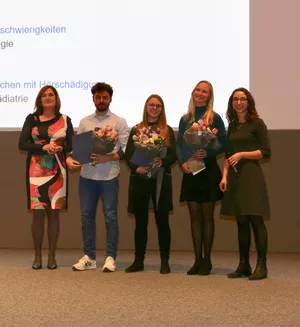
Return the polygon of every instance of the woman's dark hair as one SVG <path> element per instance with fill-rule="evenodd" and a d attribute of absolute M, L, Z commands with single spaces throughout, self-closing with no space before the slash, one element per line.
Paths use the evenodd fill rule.
<path fill-rule="evenodd" d="M 39 116 L 43 114 L 43 108 L 41 99 L 46 90 L 50 88 L 52 90 L 56 97 L 55 114 L 57 115 L 60 111 L 61 105 L 61 101 L 57 91 L 52 85 L 47 85 L 43 87 L 42 87 L 39 92 L 36 98 L 35 105 L 35 110 L 34 110 L 36 115 Z"/>
<path fill-rule="evenodd" d="M 242 87 L 235 89 L 232 93 L 228 101 L 228 105 L 226 115 L 228 121 L 231 122 L 237 122 L 238 118 L 236 113 L 232 105 L 235 92 L 241 92 L 245 93 L 247 100 L 248 105 L 247 108 L 247 112 L 246 117 L 245 117 L 247 121 L 255 119 L 259 117 L 255 105 L 255 101 L 251 93 L 246 89 Z"/>

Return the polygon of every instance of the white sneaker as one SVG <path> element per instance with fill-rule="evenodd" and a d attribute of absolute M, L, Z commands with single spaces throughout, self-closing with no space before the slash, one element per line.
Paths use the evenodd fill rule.
<path fill-rule="evenodd" d="M 94 260 L 90 259 L 87 255 L 84 255 L 76 264 L 72 266 L 72 269 L 75 271 L 81 271 L 85 270 L 96 269 L 96 260 Z"/>
<path fill-rule="evenodd" d="M 108 256 L 105 261 L 103 268 L 102 267 L 103 272 L 114 272 L 116 269 L 116 264 L 114 259 L 110 256 Z"/>

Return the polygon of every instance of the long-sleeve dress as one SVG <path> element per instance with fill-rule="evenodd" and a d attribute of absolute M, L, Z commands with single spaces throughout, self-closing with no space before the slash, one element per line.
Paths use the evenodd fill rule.
<path fill-rule="evenodd" d="M 153 200 L 152 198 L 153 203 L 158 203 L 157 210 L 167 212 L 173 210 L 172 189 L 172 185 L 171 166 L 176 162 L 176 142 L 174 132 L 172 128 L 168 126 L 169 137 L 170 139 L 170 144 L 167 149 L 167 154 L 162 160 L 163 175 L 159 198 L 157 202 L 155 197 L 156 193 L 156 179 L 148 179 L 135 172 L 138 167 L 131 160 L 135 150 L 134 142 L 132 137 L 136 134 L 136 127 L 133 127 L 130 133 L 124 158 L 131 171 L 129 186 L 128 205 L 128 212 L 134 214 L 137 208 L 148 194 L 149 189 L 154 190 Z"/>
<path fill-rule="evenodd" d="M 66 153 L 72 150 L 72 137 L 74 133 L 72 124 L 70 118 L 61 114 L 56 115 L 53 119 L 46 121 L 40 121 L 38 116 L 34 114 L 29 114 L 26 119 L 21 132 L 19 140 L 19 149 L 27 151 L 28 153 L 26 164 L 26 180 L 28 205 L 28 209 L 67 209 L 67 182 Z M 53 142 L 63 147 L 63 150 L 53 155 L 42 150 L 43 146 L 51 142 Z"/>
<path fill-rule="evenodd" d="M 263 216 L 268 217 L 270 214 L 269 202 L 266 184 L 263 172 L 258 160 L 241 159 L 234 170 L 230 165 L 227 178 L 227 190 L 224 194 L 221 209 L 221 214 L 228 216 L 251 215 Z M 234 122 L 229 124 L 228 131 L 228 143 L 226 153 L 226 159 L 232 155 L 239 152 L 244 152 L 260 150 L 264 158 L 271 157 L 271 151 L 267 128 L 262 119 L 259 118 L 240 124 Z"/>
<path fill-rule="evenodd" d="M 207 156 L 204 160 L 206 168 L 197 174 L 196 175 L 183 173 L 180 197 L 180 202 L 189 201 L 194 201 L 198 203 L 205 203 L 214 202 L 222 198 L 222 193 L 220 190 L 219 186 L 222 176 L 221 171 L 218 165 L 216 156 L 225 151 L 226 137 L 226 132 L 223 120 L 217 113 L 214 113 L 214 117 L 213 122 L 210 127 L 218 129 L 217 137 L 218 141 L 218 146 L 214 148 L 213 144 L 206 150 Z M 191 156 L 191 150 L 186 143 L 184 139 L 184 132 L 194 123 L 186 120 L 182 117 L 179 124 L 179 131 L 177 139 L 177 154 L 180 165 L 187 161 Z M 195 107 L 195 122 L 202 118 L 206 111 L 207 107 Z"/>

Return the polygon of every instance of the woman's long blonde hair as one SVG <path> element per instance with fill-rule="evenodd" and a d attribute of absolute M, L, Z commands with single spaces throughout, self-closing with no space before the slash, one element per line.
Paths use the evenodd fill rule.
<path fill-rule="evenodd" d="M 214 99 L 214 95 L 213 88 L 211 83 L 205 80 L 201 80 L 203 81 L 198 82 L 194 88 L 191 94 L 191 96 L 188 107 L 188 112 L 184 115 L 184 119 L 185 121 L 194 122 L 195 120 L 195 104 L 193 98 L 193 94 L 195 90 L 200 83 L 205 83 L 208 85 L 209 89 L 209 99 L 207 105 L 207 109 L 202 119 L 208 123 L 211 124 L 213 123 L 214 115 L 213 107 Z"/>
<path fill-rule="evenodd" d="M 162 135 L 166 136 L 166 141 L 168 145 L 170 144 L 169 135 L 169 130 L 167 124 L 165 109 L 165 106 L 163 100 L 160 96 L 156 94 L 151 94 L 147 99 L 144 106 L 143 116 L 143 120 L 137 125 L 137 128 L 140 129 L 144 127 L 148 128 L 149 127 L 148 122 L 148 117 L 147 106 L 150 100 L 153 98 L 157 99 L 161 104 L 162 105 L 162 109 L 159 117 L 158 120 L 157 126 L 158 126 L 160 130 Z"/>

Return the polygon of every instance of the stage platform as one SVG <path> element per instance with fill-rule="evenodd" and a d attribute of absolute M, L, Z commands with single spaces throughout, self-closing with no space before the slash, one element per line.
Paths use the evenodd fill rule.
<path fill-rule="evenodd" d="M 82 257 L 81 250 L 57 250 L 58 269 L 53 271 L 45 269 L 48 250 L 44 249 L 44 269 L 37 271 L 31 270 L 32 250 L 0 249 L 0 327 L 69 326 L 96 326 L 135 326 L 139 327 L 162 326 L 246 327 L 250 326 L 289 327 L 300 327 L 300 253 L 271 253 L 268 257 L 269 278 L 261 281 L 250 281 L 246 279 L 227 279 L 226 274 L 234 269 L 238 262 L 238 253 L 220 252 L 213 252 L 213 266 L 212 274 L 208 276 L 189 276 L 185 274 L 193 263 L 193 253 L 188 251 L 172 251 L 170 261 L 172 273 L 168 275 L 159 274 L 160 263 L 158 251 L 148 251 L 145 263 L 145 271 L 131 274 L 125 273 L 124 269 L 132 262 L 133 255 L 132 251 L 120 251 L 117 263 L 117 272 L 104 274 L 101 270 L 103 263 L 103 251 L 97 251 L 97 271 L 74 272 L 70 267 Z M 253 252 L 251 262 L 255 266 L 255 256 Z"/>

